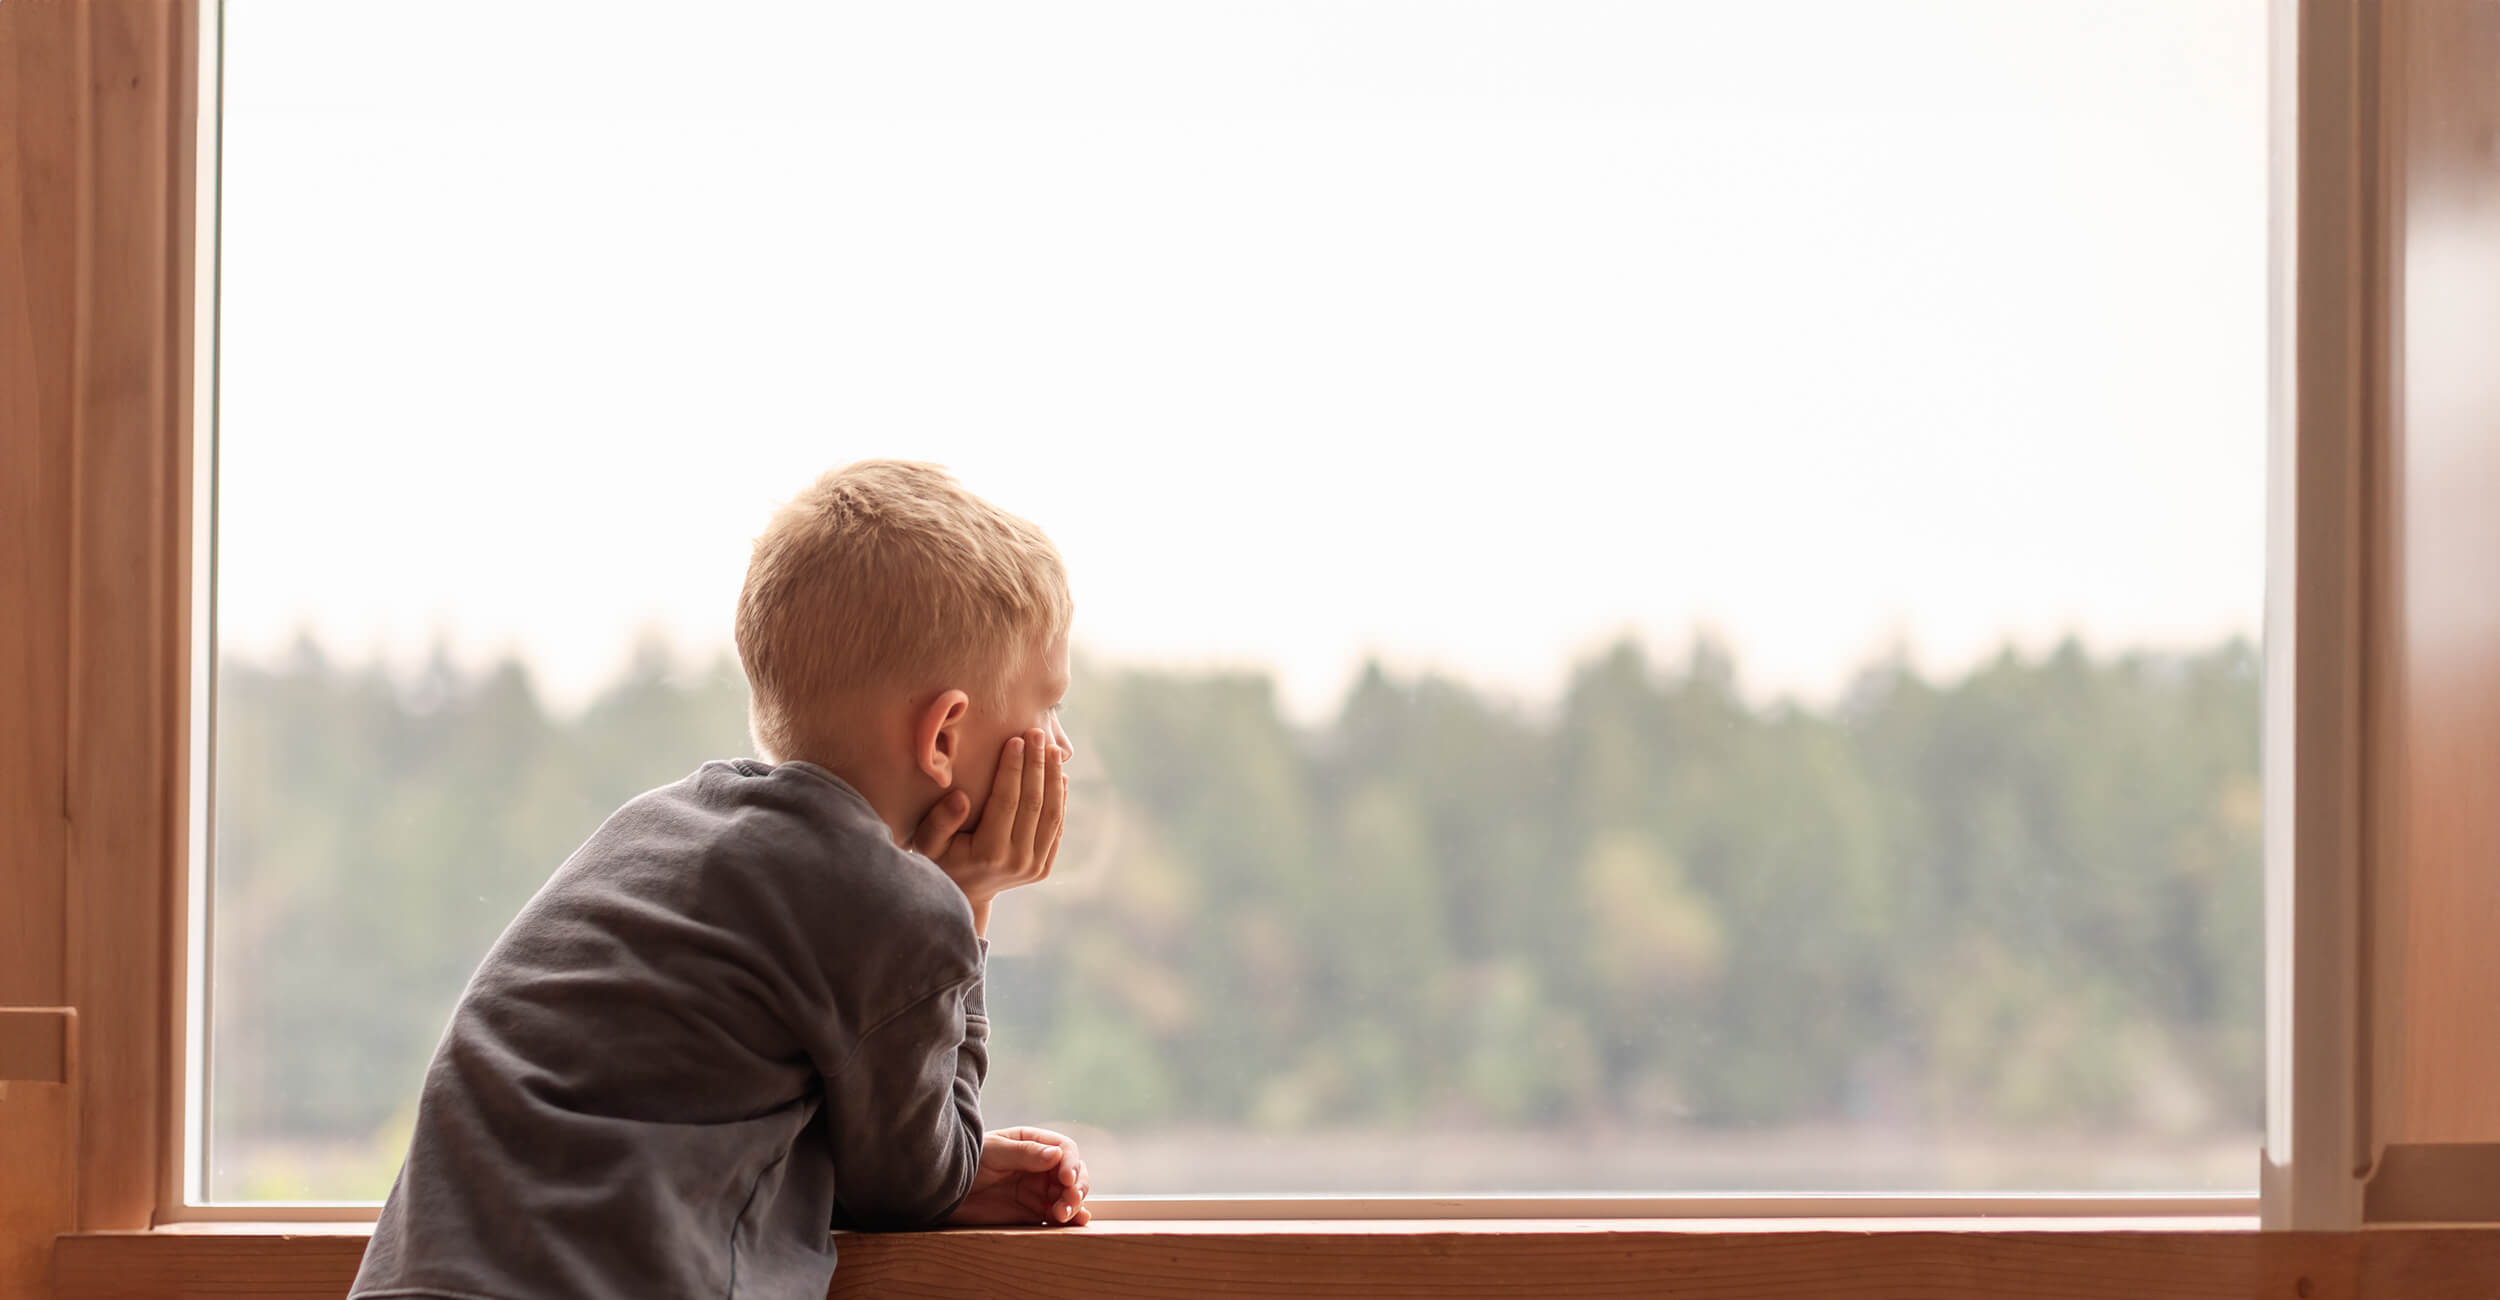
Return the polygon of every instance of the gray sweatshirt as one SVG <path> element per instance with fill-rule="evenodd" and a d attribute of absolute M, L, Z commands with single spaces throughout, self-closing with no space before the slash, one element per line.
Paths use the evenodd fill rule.
<path fill-rule="evenodd" d="M 899 848 L 864 798 L 819 766 L 719 761 L 626 804 L 559 868 L 492 947 L 458 1003 L 423 1084 L 410 1151 L 380 1216 L 350 1296 L 525 1300 L 541 1297 L 824 1297 L 835 1266 L 831 1228 L 913 1228 L 936 1224 L 967 1195 L 982 1145 L 978 1098 L 988 1055 L 980 943 L 964 896 L 930 859 Z"/>

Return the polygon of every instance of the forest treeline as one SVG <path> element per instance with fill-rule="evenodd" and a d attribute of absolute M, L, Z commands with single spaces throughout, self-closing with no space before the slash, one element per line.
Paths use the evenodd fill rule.
<path fill-rule="evenodd" d="M 992 1120 L 1286 1132 L 1361 1127 L 1786 1126 L 1831 1123 L 2181 1135 L 2255 1129 L 2261 1109 L 2258 655 L 2245 641 L 2193 653 L 2007 652 L 1947 681 L 1879 661 L 1833 705 L 1749 704 L 1729 653 L 1705 640 L 1662 662 L 1629 641 L 1581 663 L 1550 709 L 1516 710 L 1448 679 L 1366 671 L 1321 725 L 1294 726 L 1268 678 L 1080 666 L 1065 721 L 1080 750 L 1073 817 L 1058 879 L 1000 902 L 990 976 Z M 222 665 L 216 791 L 214 1131 L 244 1143 L 371 1142 L 398 1131 L 448 1010 L 478 957 L 544 877 L 620 802 L 712 758 L 746 754 L 743 679 L 728 659 L 689 669 L 653 648 L 583 710 L 552 713 L 518 662 L 465 672 L 441 660 L 413 678 L 335 661 L 307 642 L 279 660 Z"/>

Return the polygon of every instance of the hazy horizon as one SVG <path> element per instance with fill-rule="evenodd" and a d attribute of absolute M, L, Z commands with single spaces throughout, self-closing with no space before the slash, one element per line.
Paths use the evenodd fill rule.
<path fill-rule="evenodd" d="M 1491 704 L 1532 718 L 1548 718 L 1575 675 L 1627 644 L 1639 650 L 1653 673 L 1669 680 L 1685 672 L 1704 649 L 1729 653 L 1740 698 L 1757 710 L 1791 705 L 1813 709 L 1829 708 L 1865 675 L 1899 662 L 1930 685 L 1949 686 L 2009 655 L 2036 663 L 2056 654 L 2070 642 L 2095 658 L 2200 656 L 2242 645 L 2254 650 L 2259 643 L 2253 632 L 2228 632 L 2202 642 L 2176 645 L 2093 645 L 2078 638 L 2058 637 L 2034 646 L 2006 640 L 1960 664 L 1939 668 L 1923 663 L 1899 644 L 1873 648 L 1824 690 L 1772 689 L 1755 680 L 1733 643 L 1705 626 L 1680 643 L 1667 643 L 1631 631 L 1576 649 L 1543 693 L 1528 692 L 1426 664 L 1400 664 L 1378 656 L 1360 658 L 1332 692 L 1305 699 L 1288 695 L 1274 665 L 1213 660 L 1142 662 L 1098 655 L 1080 643 L 1074 646 L 1080 690 L 1088 674 L 1132 672 L 1261 676 L 1277 686 L 1284 713 L 1299 727 L 1332 721 L 1375 665 L 1395 681 L 1430 679 L 1457 683 Z M 222 652 L 226 663 L 284 674 L 307 648 L 332 671 L 353 674 L 380 669 L 402 690 L 423 690 L 423 678 L 439 660 L 471 681 L 513 664 L 524 672 L 541 708 L 554 717 L 573 718 L 603 695 L 635 681 L 643 657 L 655 650 L 665 656 L 668 679 L 688 683 L 718 667 L 737 672 L 735 649 L 725 644 L 705 650 L 681 647 L 657 632 L 634 637 L 607 676 L 552 684 L 544 668 L 517 648 L 474 655 L 452 654 L 447 639 L 360 654 L 348 653 L 305 628 L 282 644 Z M 1085 701 L 1072 695 L 1070 708 L 1081 710 Z"/>

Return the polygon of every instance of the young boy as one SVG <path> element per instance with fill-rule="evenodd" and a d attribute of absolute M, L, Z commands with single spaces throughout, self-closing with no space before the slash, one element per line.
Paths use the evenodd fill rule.
<path fill-rule="evenodd" d="M 1073 1141 L 1042 1129 L 982 1133 L 977 1101 L 987 1062 L 983 972 L 990 901 L 1001 891 L 1048 877 L 1058 847 L 1072 747 L 1057 723 L 1072 609 L 1060 557 L 1039 529 L 976 498 L 934 465 L 869 460 L 829 473 L 776 514 L 755 547 L 737 612 L 736 643 L 752 689 L 752 732 L 764 760 L 717 761 L 622 806 L 547 882 L 490 950 L 458 1003 L 424 1082 L 410 1152 L 378 1220 L 351 1296 L 516 1300 L 539 1297 L 823 1297 L 836 1263 L 831 1229 L 1086 1223 L 1087 1173 Z"/>

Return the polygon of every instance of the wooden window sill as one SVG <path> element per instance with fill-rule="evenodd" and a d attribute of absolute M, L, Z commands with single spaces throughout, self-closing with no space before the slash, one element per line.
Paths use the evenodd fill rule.
<path fill-rule="evenodd" d="M 2441 1300 L 2500 1296 L 2500 1228 L 2406 1228 L 2349 1234 L 2257 1233 L 2248 1220 L 1488 1220 L 1482 1221 L 1121 1221 L 1081 1229 L 975 1230 L 842 1237 L 834 1295 L 1020 1296 L 1431 1295 L 1705 1296 L 1717 1300 L 1921 1298 L 1925 1300 L 2166 1300 L 2209 1297 L 2280 1297 L 2284 1300 Z M 367 1241 L 368 1224 L 214 1224 L 60 1237 L 54 1257 L 58 1300 L 224 1295 L 335 1300 L 346 1292 Z"/>

